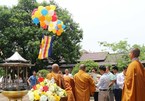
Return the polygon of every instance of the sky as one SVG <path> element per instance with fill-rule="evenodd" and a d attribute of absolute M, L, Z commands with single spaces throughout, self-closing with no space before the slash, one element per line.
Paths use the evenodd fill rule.
<path fill-rule="evenodd" d="M 142 45 L 145 44 L 145 0 L 55 0 L 62 8 L 66 8 L 72 15 L 73 19 L 78 23 L 83 30 L 83 39 L 81 43 L 82 47 L 82 49 L 93 52 L 98 52 L 102 50 L 103 49 L 105 48 L 99 46 L 98 42 L 102 42 L 105 41 L 109 43 L 115 42 L 119 42 L 121 40 L 127 40 L 129 44 L 133 45 L 134 44 L 138 44 Z M 0 5 L 5 5 L 10 6 L 15 5 L 17 4 L 17 0 L 0 0 Z M 37 0 L 37 2 L 41 2 L 44 0 Z M 50 0 L 45 0 L 48 1 Z"/>

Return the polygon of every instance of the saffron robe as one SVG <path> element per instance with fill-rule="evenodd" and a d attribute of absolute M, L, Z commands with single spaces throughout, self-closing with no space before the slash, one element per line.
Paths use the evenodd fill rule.
<path fill-rule="evenodd" d="M 67 101 L 75 101 L 73 90 L 75 85 L 74 86 L 74 81 L 71 77 L 67 76 L 64 76 L 64 79 L 65 89 L 67 93 L 67 97 L 68 97 Z"/>
<path fill-rule="evenodd" d="M 135 60 L 131 62 L 128 67 L 125 78 L 123 90 L 122 95 L 122 101 L 145 101 L 145 77 L 143 65 L 137 60 Z"/>
<path fill-rule="evenodd" d="M 46 78 L 49 80 L 52 80 L 50 79 L 54 78 L 55 82 L 59 87 L 63 88 L 63 80 L 60 74 L 59 74 L 52 72 L 50 73 L 48 73 Z"/>
<path fill-rule="evenodd" d="M 91 76 L 85 72 L 81 70 L 79 70 L 79 72 L 74 75 L 75 89 L 75 97 L 76 101 L 90 101 L 90 96 L 94 91 L 95 93 L 96 88 L 95 87 L 95 83 Z"/>

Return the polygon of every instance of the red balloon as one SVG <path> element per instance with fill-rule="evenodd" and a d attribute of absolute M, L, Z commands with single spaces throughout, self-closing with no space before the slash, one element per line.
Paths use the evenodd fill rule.
<path fill-rule="evenodd" d="M 46 29 L 47 29 L 47 25 L 45 25 L 41 28 Z"/>
<path fill-rule="evenodd" d="M 52 20 L 54 23 L 57 19 L 57 16 L 55 15 L 52 16 Z"/>

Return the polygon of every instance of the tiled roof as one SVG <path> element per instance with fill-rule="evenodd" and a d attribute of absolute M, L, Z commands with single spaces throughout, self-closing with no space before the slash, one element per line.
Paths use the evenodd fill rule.
<path fill-rule="evenodd" d="M 97 52 L 93 53 L 84 53 L 78 61 L 83 61 L 90 60 L 97 61 L 101 61 L 105 60 L 108 54 L 108 52 Z"/>

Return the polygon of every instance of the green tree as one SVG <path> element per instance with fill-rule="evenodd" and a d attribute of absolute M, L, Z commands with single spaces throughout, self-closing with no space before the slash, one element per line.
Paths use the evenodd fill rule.
<path fill-rule="evenodd" d="M 53 44 L 53 51 L 52 56 L 53 62 L 59 63 L 62 59 L 66 61 L 67 63 L 74 62 L 78 59 L 80 55 L 79 51 L 81 47 L 80 48 L 80 44 L 82 37 L 82 31 L 80 28 L 78 23 L 74 22 L 74 21 L 71 16 L 71 15 L 67 10 L 60 7 L 53 1 L 49 3 L 43 2 L 45 3 L 39 4 L 38 3 L 31 0 L 19 0 L 19 1 L 18 5 L 11 8 L 3 7 L 5 6 L 0 7 L 0 25 L 1 23 L 0 30 L 0 48 L 3 52 L 4 53 L 4 57 L 8 57 L 12 55 L 15 50 L 16 46 L 19 50 L 20 54 L 27 59 L 31 60 L 33 64 L 34 62 L 39 67 L 47 66 L 48 62 L 48 61 L 43 60 L 39 60 L 37 59 L 39 51 L 39 47 L 42 36 L 42 34 L 47 35 L 54 35 L 53 33 L 49 32 L 46 30 L 44 30 L 38 26 L 37 26 L 32 23 L 31 16 L 31 12 L 40 5 L 47 5 L 54 4 L 58 7 L 56 11 L 59 19 L 63 21 L 66 26 L 65 32 L 59 37 L 56 36 L 56 37 Z"/>
<path fill-rule="evenodd" d="M 94 68 L 98 68 L 98 64 L 95 62 L 91 60 L 86 60 L 88 61 L 81 61 L 81 62 L 76 64 L 72 71 L 72 73 L 73 75 L 77 73 L 79 71 L 79 67 L 82 63 L 83 64 L 86 66 L 86 71 L 89 72 L 91 71 L 89 70 L 92 70 Z"/>
<path fill-rule="evenodd" d="M 118 53 L 116 55 L 120 54 L 122 55 L 118 58 L 117 59 L 117 66 L 118 66 L 121 71 L 123 67 L 128 65 L 130 62 L 129 56 L 128 55 L 132 47 L 133 48 L 139 48 L 141 50 L 140 59 L 141 60 L 145 60 L 145 46 L 143 45 L 138 45 L 136 44 L 131 46 L 131 44 L 130 46 L 126 40 L 121 40 L 121 41 L 113 43 L 101 42 L 99 42 L 100 45 L 104 47 L 105 47 L 105 51 L 107 49 L 109 49 L 115 53 Z"/>

